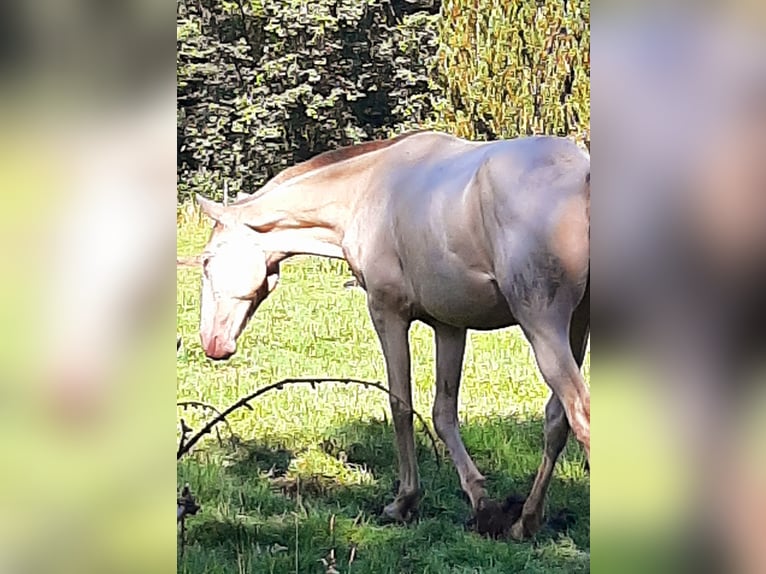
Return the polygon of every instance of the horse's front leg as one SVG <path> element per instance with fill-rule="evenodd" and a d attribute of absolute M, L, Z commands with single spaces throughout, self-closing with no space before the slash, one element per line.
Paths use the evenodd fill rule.
<path fill-rule="evenodd" d="M 479 504 L 486 495 L 484 487 L 485 477 L 480 473 L 466 450 L 459 431 L 458 412 L 458 399 L 467 330 L 441 325 L 434 327 L 436 346 L 436 392 L 433 410 L 433 420 L 437 433 L 446 446 L 454 463 L 460 479 L 462 488 L 469 498 L 474 512 L 479 508 Z"/>
<path fill-rule="evenodd" d="M 414 438 L 409 344 L 408 340 L 409 320 L 370 301 L 368 306 L 372 320 L 380 341 L 385 360 L 390 393 L 389 397 L 396 438 L 399 462 L 399 490 L 395 500 L 384 508 L 384 514 L 394 520 L 405 521 L 417 504 L 419 496 L 419 481 Z"/>

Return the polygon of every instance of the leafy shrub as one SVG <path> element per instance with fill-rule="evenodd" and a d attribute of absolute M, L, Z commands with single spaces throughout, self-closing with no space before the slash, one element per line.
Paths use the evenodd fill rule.
<path fill-rule="evenodd" d="M 440 32 L 440 44 L 435 73 L 446 94 L 436 107 L 434 126 L 469 139 L 491 139 L 533 134 L 573 135 L 588 140 L 590 114 L 590 63 L 589 0 L 516 0 L 512 2 L 498 2 L 494 0 L 443 0 Z"/>
<path fill-rule="evenodd" d="M 225 177 L 230 193 L 254 191 L 279 171 L 326 150 L 415 128 L 430 127 L 471 139 L 491 139 L 537 133 L 572 135 L 589 140 L 589 0 L 311 0 L 177 0 L 178 152 L 178 197 L 182 202 L 193 190 L 220 199 Z"/>
<path fill-rule="evenodd" d="M 438 4 L 429 6 L 408 0 L 283 0 L 279 3 L 256 0 L 179 0 L 177 35 L 179 200 L 193 190 L 220 197 L 222 177 L 231 180 L 230 192 L 254 190 L 279 171 L 323 151 L 369 139 L 389 136 L 395 130 L 420 124 L 431 114 L 432 104 L 428 90 L 428 73 L 437 49 Z"/>

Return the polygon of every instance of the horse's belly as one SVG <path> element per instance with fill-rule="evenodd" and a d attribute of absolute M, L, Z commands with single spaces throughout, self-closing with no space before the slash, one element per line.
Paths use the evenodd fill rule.
<path fill-rule="evenodd" d="M 419 300 L 416 305 L 429 317 L 450 325 L 474 329 L 494 329 L 507 326 L 515 322 L 505 299 L 494 281 L 484 274 L 474 274 L 480 277 L 472 277 L 469 273 L 458 277 L 434 277 L 416 288 Z"/>

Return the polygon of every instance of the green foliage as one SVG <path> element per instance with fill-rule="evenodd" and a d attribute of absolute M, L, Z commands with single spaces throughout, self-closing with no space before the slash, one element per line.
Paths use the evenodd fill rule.
<path fill-rule="evenodd" d="M 523 0 L 504 2 L 485 0 L 178 0 L 177 43 L 178 113 L 178 200 L 183 200 L 193 191 L 220 198 L 223 177 L 230 181 L 230 192 L 252 192 L 279 171 L 326 150 L 419 127 L 430 127 L 472 139 L 491 139 L 537 133 L 570 135 L 589 140 L 589 0 Z"/>
<path fill-rule="evenodd" d="M 457 135 L 471 139 L 491 139 L 533 134 L 572 135 L 588 140 L 590 115 L 589 64 L 590 40 L 590 0 L 551 1 L 523 0 L 502 3 L 495 0 L 443 0 L 440 41 L 436 74 L 447 96 L 437 105 L 436 126 Z"/>
<path fill-rule="evenodd" d="M 421 124 L 432 110 L 428 92 L 428 71 L 436 51 L 438 9 L 407 0 L 283 0 L 279 2 L 251 1 L 179 0 L 177 39 L 179 200 L 193 190 L 220 197 L 223 176 L 231 180 L 230 192 L 251 192 L 279 171 L 323 151 L 369 139 L 386 137 L 406 126 Z"/>

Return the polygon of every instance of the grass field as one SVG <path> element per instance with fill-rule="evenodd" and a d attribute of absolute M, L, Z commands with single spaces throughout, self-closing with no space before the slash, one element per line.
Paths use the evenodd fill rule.
<path fill-rule="evenodd" d="M 379 517 L 383 505 L 393 499 L 396 476 L 396 457 L 386 395 L 378 390 L 330 383 L 316 387 L 296 386 L 267 394 L 231 417 L 231 427 L 239 439 L 233 446 L 223 426 L 220 443 L 214 435 L 178 464 L 178 484 L 189 482 L 203 509 L 187 521 L 187 543 L 177 571 L 191 573 L 332 573 L 321 561 L 333 553 L 341 574 L 558 572 L 568 574 L 589 571 L 589 478 L 583 469 L 584 453 L 572 438 L 558 465 L 549 495 L 548 510 L 553 514 L 567 508 L 573 518 L 566 528 L 547 528 L 530 543 L 497 542 L 480 538 L 463 527 L 471 514 L 450 459 L 440 443 L 443 462 L 439 469 L 427 437 L 416 422 L 423 497 L 418 519 L 407 526 L 386 524 Z M 383 359 L 366 310 L 363 291 L 342 288 L 350 275 L 343 263 L 300 256 L 283 265 L 281 285 L 263 305 L 239 341 L 239 351 L 230 361 L 215 364 L 204 357 L 197 335 L 199 312 L 199 270 L 178 269 L 177 303 L 178 331 L 184 343 L 177 359 L 178 399 L 197 399 L 222 408 L 259 387 L 286 377 L 351 377 L 385 382 Z M 487 479 L 489 493 L 498 499 L 512 492 L 526 494 L 541 457 L 543 407 L 548 391 L 537 371 L 531 350 L 517 328 L 491 333 L 470 333 L 461 392 L 460 413 L 464 442 Z M 429 420 L 433 393 L 433 343 L 430 328 L 417 324 L 411 330 L 415 408 Z M 178 249 L 183 256 L 199 253 L 207 239 L 210 227 L 188 206 L 179 210 Z M 209 414 L 179 410 L 179 415 L 195 428 Z"/>

